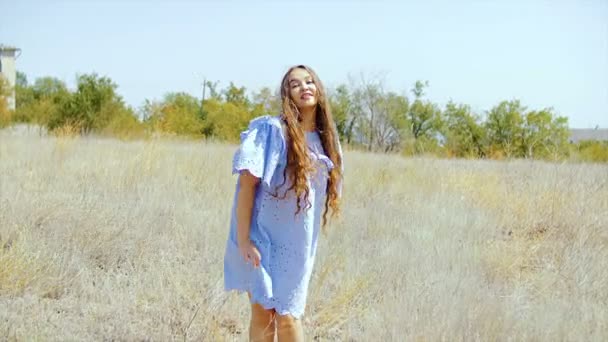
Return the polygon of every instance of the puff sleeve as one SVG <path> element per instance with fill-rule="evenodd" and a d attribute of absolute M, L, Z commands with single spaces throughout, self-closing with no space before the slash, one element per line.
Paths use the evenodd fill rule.
<path fill-rule="evenodd" d="M 233 157 L 232 170 L 233 175 L 245 170 L 247 170 L 253 175 L 261 180 L 267 187 L 271 186 L 273 177 L 285 155 L 285 141 L 279 119 L 269 116 L 262 116 L 251 121 L 247 129 L 240 134 L 240 145 Z"/>

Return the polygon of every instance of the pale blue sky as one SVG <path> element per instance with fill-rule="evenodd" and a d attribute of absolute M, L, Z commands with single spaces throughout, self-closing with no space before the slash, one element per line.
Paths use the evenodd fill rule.
<path fill-rule="evenodd" d="M 267 86 L 276 89 L 283 73 L 290 65 L 303 63 L 314 67 L 328 87 L 347 81 L 349 75 L 385 73 L 386 88 L 402 93 L 408 90 L 416 79 L 429 80 L 428 98 L 442 105 L 449 100 L 470 104 L 479 115 L 502 100 L 518 98 L 532 110 L 552 106 L 558 114 L 569 117 L 571 128 L 608 127 L 608 0 L 546 1 L 408 1 L 185 1 L 178 2 L 142 1 L 30 1 L 0 0 L 0 43 L 17 46 L 23 50 L 16 67 L 26 73 L 30 82 L 40 76 L 55 76 L 73 86 L 76 73 L 94 72 L 111 77 L 119 86 L 118 91 L 131 106 L 139 107 L 145 99 L 159 99 L 168 91 L 183 91 L 200 96 L 202 78 L 220 81 L 220 86 L 225 86 L 231 81 L 255 90 Z"/>

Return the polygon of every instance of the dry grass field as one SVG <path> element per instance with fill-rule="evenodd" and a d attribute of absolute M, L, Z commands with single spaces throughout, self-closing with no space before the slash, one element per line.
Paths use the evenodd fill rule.
<path fill-rule="evenodd" d="M 608 341 L 608 165 L 547 163 L 535 161 L 476 161 L 409 158 L 349 151 L 345 154 L 346 176 L 342 217 L 332 223 L 321 240 L 304 323 L 308 340 L 378 341 Z M 206 142 L 163 139 L 129 142 L 103 138 L 54 137 L 6 132 L 0 132 L 0 340 L 16 341 L 164 341 L 169 340 L 246 341 L 249 311 L 245 295 L 223 293 L 223 256 L 235 179 L 229 172 L 234 146 Z"/>

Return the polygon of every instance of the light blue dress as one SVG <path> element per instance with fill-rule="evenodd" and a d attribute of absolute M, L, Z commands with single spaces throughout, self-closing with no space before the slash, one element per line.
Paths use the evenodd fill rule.
<path fill-rule="evenodd" d="M 233 159 L 232 173 L 237 174 L 246 169 L 260 179 L 255 196 L 250 229 L 250 238 L 261 253 L 261 264 L 259 268 L 255 268 L 244 260 L 239 251 L 237 242 L 236 202 L 239 186 L 237 182 L 232 209 L 230 228 L 224 259 L 224 286 L 226 290 L 248 291 L 252 294 L 251 302 L 260 304 L 267 309 L 274 308 L 279 315 L 289 314 L 297 318 L 301 317 L 305 310 L 308 288 L 315 259 L 321 219 L 325 205 L 326 191 L 328 173 L 334 166 L 323 150 L 319 134 L 315 132 L 306 132 L 306 138 L 310 153 L 317 170 L 316 174 L 309 178 L 309 200 L 312 207 L 308 210 L 303 209 L 296 215 L 296 197 L 292 189 L 282 198 L 290 184 L 289 179 L 278 191 L 279 199 L 272 196 L 277 186 L 283 183 L 283 174 L 287 161 L 287 147 L 280 116 L 262 116 L 251 121 L 247 130 L 241 133 L 241 144 Z"/>

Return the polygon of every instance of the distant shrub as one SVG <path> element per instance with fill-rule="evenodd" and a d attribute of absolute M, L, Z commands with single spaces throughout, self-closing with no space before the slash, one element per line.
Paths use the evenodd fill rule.
<path fill-rule="evenodd" d="M 574 145 L 575 153 L 575 158 L 581 161 L 596 162 L 608 162 L 608 141 L 588 140 L 584 140 Z"/>

